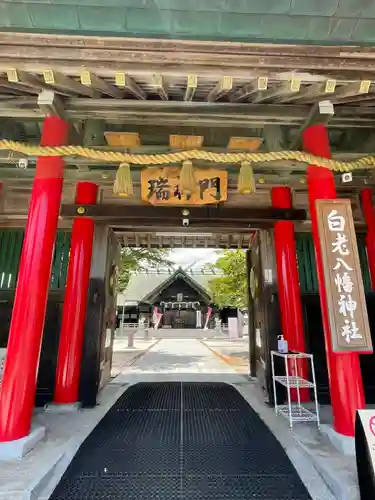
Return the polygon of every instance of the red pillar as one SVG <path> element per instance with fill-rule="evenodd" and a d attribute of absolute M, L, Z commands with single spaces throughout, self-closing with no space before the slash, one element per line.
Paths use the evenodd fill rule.
<path fill-rule="evenodd" d="M 320 243 L 318 232 L 315 203 L 316 199 L 336 199 L 336 189 L 333 174 L 329 169 L 309 165 L 307 169 L 307 177 L 310 212 L 312 223 L 312 230 L 315 249 L 321 306 L 329 377 L 330 391 L 333 415 L 333 423 L 335 431 L 348 436 L 354 436 L 354 427 L 356 410 L 365 407 L 362 378 L 358 354 L 352 353 L 333 353 L 332 350 L 328 312 L 324 282 L 324 275 Z M 320 157 L 331 157 L 327 129 L 322 125 L 315 125 L 303 130 L 303 142 L 305 150 Z"/>
<path fill-rule="evenodd" d="M 279 296 L 282 330 L 283 336 L 288 342 L 289 349 L 293 351 L 306 352 L 300 292 L 295 240 L 294 225 L 293 221 L 277 221 L 274 226 L 275 249 Z M 271 195 L 272 201 L 273 208 L 287 209 L 292 208 L 292 199 L 291 188 L 281 186 L 272 189 Z M 298 366 L 298 375 L 308 379 L 307 367 L 306 363 L 301 362 Z M 300 392 L 302 401 L 309 401 L 309 391 L 303 388 Z M 296 375 L 294 362 L 291 362 L 289 367 L 293 375 Z M 291 394 L 293 402 L 297 400 L 297 394 L 294 389 Z"/>
<path fill-rule="evenodd" d="M 80 217 L 75 219 L 73 227 L 65 296 L 59 345 L 54 402 L 58 404 L 71 404 L 78 402 L 78 397 L 85 319 L 94 232 L 94 221 L 87 217 Z M 76 196 L 76 205 L 91 205 L 96 203 L 97 198 L 98 186 L 90 182 L 78 182 Z"/>
<path fill-rule="evenodd" d="M 50 276 L 62 192 L 64 160 L 60 157 L 39 157 L 37 163 L 22 252 L 7 349 L 7 355 L 2 383 L 0 387 L 0 441 L 11 441 L 27 436 L 30 430 L 36 387 L 36 381 L 49 288 Z M 45 146 L 56 146 L 66 144 L 68 136 L 68 124 L 58 117 L 52 116 L 45 119 L 42 135 L 41 144 Z"/>
<path fill-rule="evenodd" d="M 373 207 L 372 202 L 372 188 L 365 188 L 360 193 L 362 209 L 365 220 L 368 230 L 366 237 L 366 245 L 368 261 L 369 268 L 372 286 L 372 289 L 375 289 L 375 216 Z"/>

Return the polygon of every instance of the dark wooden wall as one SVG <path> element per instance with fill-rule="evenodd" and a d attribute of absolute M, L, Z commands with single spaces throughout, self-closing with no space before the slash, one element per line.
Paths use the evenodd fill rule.
<path fill-rule="evenodd" d="M 320 298 L 318 294 L 303 294 L 302 300 L 304 319 L 306 346 L 307 351 L 314 355 L 314 360 L 318 395 L 318 399 L 321 404 L 329 404 L 330 400 L 327 363 L 320 303 Z M 360 361 L 364 387 L 366 402 L 368 404 L 375 404 L 375 354 L 360 354 Z M 370 293 L 366 293 L 366 302 L 373 344 L 375 347 L 375 292 Z"/>
<path fill-rule="evenodd" d="M 84 407 L 92 407 L 96 405 L 98 390 L 110 380 L 114 334 L 116 327 L 117 298 L 116 293 L 116 276 L 118 272 L 120 249 L 113 231 L 106 226 L 96 225 L 90 279 L 89 292 L 86 315 L 85 336 L 81 369 L 80 392 L 80 401 Z"/>
<path fill-rule="evenodd" d="M 60 292 L 55 292 L 51 291 L 49 295 L 46 314 L 42 345 L 39 364 L 36 395 L 36 406 L 43 406 L 52 400 L 55 383 L 55 377 L 60 330 L 64 294 Z M 0 347 L 6 347 L 8 342 L 9 330 L 12 312 L 15 290 L 8 290 L 6 291 L 0 291 Z M 21 372 L 18 376 L 22 376 Z"/>

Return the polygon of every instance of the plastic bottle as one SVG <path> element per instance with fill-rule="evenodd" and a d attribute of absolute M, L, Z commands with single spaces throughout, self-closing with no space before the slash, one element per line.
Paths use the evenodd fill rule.
<path fill-rule="evenodd" d="M 278 351 L 281 353 L 287 353 L 288 351 L 288 344 L 287 340 L 284 339 L 283 335 L 279 335 L 278 338 Z"/>

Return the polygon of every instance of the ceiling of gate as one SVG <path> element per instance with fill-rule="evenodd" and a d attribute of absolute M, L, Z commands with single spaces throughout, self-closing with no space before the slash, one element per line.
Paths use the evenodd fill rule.
<path fill-rule="evenodd" d="M 135 153 L 157 153 L 179 150 L 171 141 L 171 135 L 184 135 L 202 139 L 199 148 L 214 151 L 234 151 L 233 138 L 245 139 L 253 150 L 266 151 L 300 148 L 301 133 L 304 127 L 317 122 L 327 123 L 334 159 L 349 160 L 375 152 L 375 48 L 254 44 L 89 37 L 0 33 L 0 137 L 36 143 L 40 142 L 40 132 L 44 115 L 57 114 L 73 123 L 70 142 L 100 149 L 123 150 Z M 306 205 L 305 165 L 294 162 L 278 162 L 253 165 L 257 184 L 257 193 L 249 198 L 240 198 L 236 192 L 237 165 L 227 165 L 230 175 L 228 203 L 269 204 L 269 189 L 275 185 L 288 184 L 296 191 L 302 205 Z M 76 180 L 91 180 L 101 184 L 102 202 L 124 203 L 113 196 L 112 189 L 117 163 L 109 164 L 78 157 L 68 157 L 66 171 L 65 198 L 72 204 Z M 30 157 L 27 170 L 17 168 L 20 156 L 3 151 L 0 155 L 0 174 L 9 189 L 19 196 L 29 196 L 36 160 Z M 343 194 L 375 183 L 371 171 L 356 173 L 351 184 L 343 185 L 337 176 L 338 187 Z M 107 134 L 111 132 L 136 135 L 137 139 L 132 146 L 109 145 Z M 133 180 L 137 199 L 139 199 L 139 169 L 133 169 Z M 213 164 L 194 162 L 197 167 Z"/>
<path fill-rule="evenodd" d="M 119 241 L 122 246 L 139 248 L 185 248 L 202 249 L 206 248 L 229 249 L 233 249 L 240 248 L 245 249 L 250 248 L 253 240 L 253 233 L 251 230 L 229 233 L 218 232 L 217 230 L 197 233 L 188 230 L 184 231 L 167 231 L 161 229 L 157 231 L 145 231 L 135 232 L 123 230 L 117 228 L 115 231 Z"/>
<path fill-rule="evenodd" d="M 255 41 L 263 40 L 277 42 L 288 41 L 292 42 L 337 43 L 373 43 L 375 28 L 375 3 L 370 0 L 262 0 L 156 0 L 61 0 L 30 0 L 26 1 L 12 0 L 0 0 L 0 27 L 4 30 L 60 33 L 103 34 L 113 36 L 138 36 L 146 37 L 155 36 L 180 39 L 213 39 Z"/>

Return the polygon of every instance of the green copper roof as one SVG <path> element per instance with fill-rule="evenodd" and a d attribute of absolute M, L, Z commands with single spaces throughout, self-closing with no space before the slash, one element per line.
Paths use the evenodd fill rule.
<path fill-rule="evenodd" d="M 202 40 L 211 39 L 254 42 L 259 41 L 335 44 L 372 44 L 375 40 L 375 0 L 0 0 L 0 30 L 29 32 L 153 37 Z"/>

